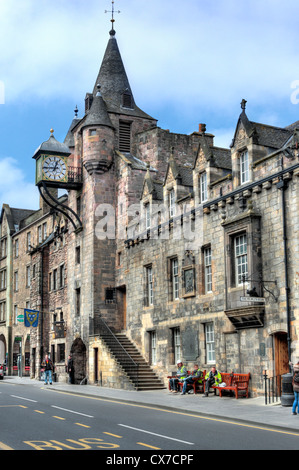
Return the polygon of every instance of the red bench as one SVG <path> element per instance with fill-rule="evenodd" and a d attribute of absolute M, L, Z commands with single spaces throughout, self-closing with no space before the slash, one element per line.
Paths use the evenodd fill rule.
<path fill-rule="evenodd" d="M 222 381 L 226 383 L 226 386 L 212 386 L 215 390 L 215 394 L 218 388 L 220 397 L 222 397 L 222 393 L 224 390 L 233 391 L 235 394 L 236 399 L 238 399 L 240 392 L 245 394 L 246 398 L 248 398 L 248 390 L 250 377 L 250 373 L 245 374 L 233 373 L 221 373 Z"/>

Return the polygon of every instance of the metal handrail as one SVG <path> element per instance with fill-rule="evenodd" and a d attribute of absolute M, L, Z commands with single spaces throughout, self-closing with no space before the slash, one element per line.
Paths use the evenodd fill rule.
<path fill-rule="evenodd" d="M 139 376 L 138 372 L 139 368 L 139 364 L 135 362 L 123 346 L 107 324 L 103 319 L 102 317 L 98 317 L 95 319 L 101 335 L 105 335 L 113 339 L 113 340 L 117 345 L 120 349 L 123 355 L 125 355 L 128 362 L 124 361 L 123 364 L 130 367 L 131 365 L 136 372 L 136 385 L 138 389 L 139 380 Z M 122 365 L 122 363 L 120 360 L 120 364 Z"/>

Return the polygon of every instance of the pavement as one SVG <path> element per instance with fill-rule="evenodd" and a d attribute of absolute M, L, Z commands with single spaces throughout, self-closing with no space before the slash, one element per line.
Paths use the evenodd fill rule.
<path fill-rule="evenodd" d="M 242 398 L 236 399 L 232 396 L 220 397 L 211 392 L 208 398 L 204 398 L 202 394 L 189 394 L 183 395 L 170 393 L 167 389 L 154 391 L 132 391 L 102 387 L 98 385 L 75 385 L 59 382 L 55 382 L 51 385 L 46 385 L 53 390 L 77 394 L 78 395 L 87 396 L 127 403 L 175 411 L 181 413 L 188 413 L 199 415 L 211 419 L 218 419 L 228 420 L 248 425 L 263 427 L 267 427 L 271 426 L 286 432 L 299 432 L 299 415 L 292 415 L 292 406 L 283 406 L 279 403 L 265 405 L 265 397 L 249 398 Z M 21 378 L 17 377 L 7 376 L 0 383 L 6 383 L 23 386 L 45 388 L 44 382 L 26 377 Z"/>

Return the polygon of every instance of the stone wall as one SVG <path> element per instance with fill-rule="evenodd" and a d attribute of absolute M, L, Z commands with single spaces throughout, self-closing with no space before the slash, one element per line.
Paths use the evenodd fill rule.
<path fill-rule="evenodd" d="M 134 386 L 111 354 L 109 349 L 100 337 L 90 337 L 89 348 L 89 381 L 94 384 L 95 380 L 95 349 L 98 349 L 98 385 L 105 387 L 129 390 L 134 390 Z"/>

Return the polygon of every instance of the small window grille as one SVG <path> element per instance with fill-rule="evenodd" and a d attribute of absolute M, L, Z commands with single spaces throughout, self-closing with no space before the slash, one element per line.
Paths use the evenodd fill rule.
<path fill-rule="evenodd" d="M 105 303 L 108 304 L 116 304 L 116 290 L 117 289 L 109 287 L 111 288 L 106 288 L 105 293 Z"/>

